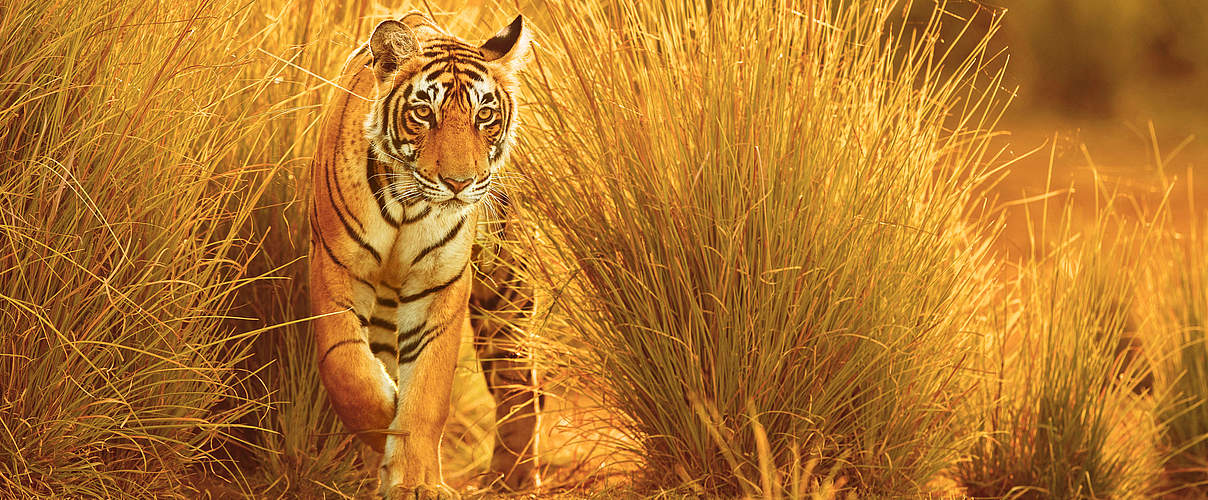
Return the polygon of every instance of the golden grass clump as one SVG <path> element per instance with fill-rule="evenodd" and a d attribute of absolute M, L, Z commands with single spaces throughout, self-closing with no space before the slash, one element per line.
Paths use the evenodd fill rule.
<path fill-rule="evenodd" d="M 521 327 L 535 333 L 534 355 L 555 369 L 546 380 L 555 422 L 574 412 L 585 394 L 620 419 L 620 434 L 600 427 L 589 443 L 550 441 L 540 457 L 554 486 L 575 486 L 600 438 L 631 453 L 608 456 L 603 469 L 633 457 L 646 483 L 580 485 L 587 495 L 737 496 L 775 498 L 912 498 L 953 493 L 936 484 L 948 472 L 973 495 L 1072 498 L 1143 498 L 1157 482 L 1150 462 L 1127 460 L 1160 432 L 1169 481 L 1158 487 L 1178 495 L 1208 480 L 1208 352 L 1204 346 L 1208 242 L 1197 232 L 1172 238 L 1164 253 L 1147 252 L 1149 226 L 1135 231 L 1107 207 L 1092 231 L 1078 231 L 1067 212 L 1059 237 L 1000 291 L 1000 268 L 987 255 L 997 227 L 984 201 L 987 184 L 999 176 L 990 140 L 1001 108 L 1001 63 L 980 33 L 999 20 L 960 19 L 942 4 L 887 0 L 423 2 L 413 6 L 301 0 L 174 2 L 12 0 L 0 7 L 0 375 L 0 498 L 252 497 L 309 498 L 366 495 L 369 476 L 358 470 L 357 442 L 332 416 L 315 373 L 305 302 L 307 173 L 322 107 L 337 90 L 327 82 L 377 21 L 417 7 L 466 39 L 480 39 L 519 10 L 541 35 L 523 93 L 516 174 L 502 175 L 529 230 L 515 231 L 523 272 L 540 290 L 541 315 Z M 462 369 L 443 452 L 450 485 L 481 484 L 491 448 L 493 404 L 474 368 Z M 1132 395 L 1140 366 L 1128 364 L 1118 349 L 1138 308 L 1139 329 L 1156 339 L 1154 403 Z"/>
<path fill-rule="evenodd" d="M 1150 390 L 1143 381 L 1149 366 L 1130 345 L 1137 332 L 1134 299 L 1147 256 L 1145 250 L 1153 241 L 1153 225 L 1128 221 L 1120 215 L 1113 195 L 1107 205 L 1100 208 L 1090 227 L 1080 228 L 1069 201 L 1055 223 L 1059 228 L 1051 241 L 1034 241 L 1036 259 L 1020 263 L 994 318 L 999 329 L 987 347 L 996 353 L 988 370 L 992 375 L 977 394 L 986 398 L 975 415 L 985 433 L 956 473 L 972 498 L 1040 498 L 1143 498 L 1151 491 L 1158 455 L 1152 444 L 1155 422 L 1147 402 Z M 1036 234 L 1049 234 L 1047 215 Z"/>
<path fill-rule="evenodd" d="M 1145 294 L 1151 299 L 1148 305 L 1154 317 L 1150 329 L 1158 355 L 1157 386 L 1161 397 L 1157 409 L 1158 417 L 1163 424 L 1162 445 L 1166 453 L 1165 481 L 1162 491 L 1193 498 L 1208 491 L 1208 328 L 1208 241 L 1204 236 L 1204 228 L 1193 222 L 1188 232 L 1171 234 L 1158 256 L 1160 265 L 1151 266 Z"/>
<path fill-rule="evenodd" d="M 243 184 L 252 180 L 238 170 L 220 166 L 234 155 L 249 117 L 221 113 L 228 101 L 244 95 L 232 60 L 218 60 L 207 51 L 222 44 L 221 33 L 212 29 L 215 13 L 197 6 L 148 9 L 125 3 L 16 2 L 0 9 L 0 168 L 0 284 L 4 334 L 0 339 L 0 372 L 5 373 L 0 419 L 0 496 L 114 497 L 122 495 L 151 496 L 179 490 L 199 463 L 231 476 L 213 453 L 264 400 L 237 389 L 251 374 L 236 368 L 247 356 L 252 334 L 221 327 L 238 290 L 252 278 L 244 263 L 230 256 L 257 248 L 237 232 L 250 215 Z"/>
<path fill-rule="evenodd" d="M 900 2 L 607 2 L 595 7 L 551 6 L 547 50 L 529 86 L 529 123 L 518 163 L 533 188 L 524 201 L 541 231 L 528 268 L 536 281 L 553 284 L 554 309 L 577 336 L 560 361 L 602 392 L 605 404 L 624 414 L 631 450 L 641 457 L 653 484 L 711 495 L 796 496 L 831 487 L 866 498 L 924 495 L 932 478 L 955 461 L 963 442 L 953 408 L 968 388 L 965 370 L 980 339 L 971 329 L 991 289 L 983 228 L 969 222 L 988 169 L 988 138 L 999 108 L 996 66 L 982 39 L 968 58 L 948 60 L 937 34 L 945 17 L 938 6 L 927 23 L 905 26 L 890 21 Z"/>
<path fill-rule="evenodd" d="M 296 305 L 306 290 L 292 277 L 305 250 L 305 225 L 296 199 L 323 84 L 280 58 L 324 68 L 337 67 L 352 44 L 322 22 L 356 24 L 364 13 L 303 3 L 43 2 L 17 1 L 0 8 L 0 299 L 0 368 L 6 375 L 0 414 L 0 496 L 135 497 L 181 494 L 224 483 L 225 493 L 250 492 L 257 467 L 270 485 L 290 484 L 289 477 L 311 475 L 336 483 L 351 461 L 312 377 L 306 378 L 312 349 Z M 293 491 L 323 491 L 308 478 Z M 311 43 L 324 49 L 301 53 Z M 315 467 L 301 457 L 323 461 Z"/>

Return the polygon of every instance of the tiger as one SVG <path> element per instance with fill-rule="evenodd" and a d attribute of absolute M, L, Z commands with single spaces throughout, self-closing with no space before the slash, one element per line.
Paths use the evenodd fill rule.
<path fill-rule="evenodd" d="M 479 225 L 506 219 L 511 200 L 498 185 L 499 170 L 506 162 L 516 134 L 518 81 L 531 47 L 531 31 L 520 16 L 479 46 L 470 44 L 442 29 L 425 13 L 413 12 L 377 25 L 367 41 L 350 55 L 338 81 L 340 90 L 327 106 L 311 170 L 309 289 L 317 368 L 329 402 L 344 425 L 364 442 L 363 462 L 376 473 L 379 494 L 387 498 L 458 498 L 458 494 L 443 481 L 439 452 L 461 336 L 472 331 L 488 388 L 496 400 L 499 421 L 491 467 L 506 488 L 519 490 L 536 482 L 535 441 L 538 408 L 532 360 L 511 321 L 532 309 L 532 294 L 501 260 L 511 258 L 506 251 L 483 252 L 477 233 Z"/>

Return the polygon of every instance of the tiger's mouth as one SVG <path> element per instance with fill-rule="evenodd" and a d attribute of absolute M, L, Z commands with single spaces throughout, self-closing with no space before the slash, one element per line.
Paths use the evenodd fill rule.
<path fill-rule="evenodd" d="M 452 179 L 441 176 L 439 180 L 433 180 L 422 174 L 417 170 L 411 170 L 415 183 L 415 187 L 424 200 L 432 204 L 447 208 L 463 208 L 477 203 L 486 197 L 492 187 L 492 177 L 489 173 L 484 177 L 480 178 L 476 176 L 462 179 Z"/>

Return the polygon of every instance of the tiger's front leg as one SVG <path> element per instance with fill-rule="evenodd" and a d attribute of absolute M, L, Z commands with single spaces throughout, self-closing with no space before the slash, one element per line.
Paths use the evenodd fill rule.
<path fill-rule="evenodd" d="M 470 326 L 465 306 L 469 291 L 467 270 L 456 285 L 436 299 L 431 307 L 432 312 L 425 321 L 412 327 L 400 327 L 398 339 L 398 407 L 387 438 L 380 471 L 381 492 L 386 499 L 455 499 L 459 495 L 443 482 L 440 458 L 440 447 L 443 429 L 449 414 L 451 388 L 462 332 Z"/>

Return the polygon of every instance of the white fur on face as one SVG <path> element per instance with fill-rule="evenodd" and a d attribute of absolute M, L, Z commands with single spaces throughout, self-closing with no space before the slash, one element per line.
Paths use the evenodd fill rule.
<path fill-rule="evenodd" d="M 403 83 L 400 87 L 412 89 L 408 95 L 390 94 L 373 108 L 366 121 L 366 133 L 379 157 L 398 167 L 398 171 L 409 171 L 411 179 L 400 180 L 407 184 L 407 190 L 438 204 L 455 200 L 467 205 L 476 203 L 490 194 L 495 174 L 506 160 L 512 133 L 510 118 L 501 124 L 503 131 L 496 142 L 487 146 L 487 173 L 457 193 L 439 180 L 427 179 L 415 169 L 420 150 L 412 144 L 396 140 L 387 130 L 401 127 L 409 108 L 425 104 L 433 111 L 426 124 L 431 128 L 438 128 L 442 122 L 443 107 L 448 97 L 449 88 L 438 80 L 447 70 L 442 69 L 415 76 L 409 84 Z M 496 98 L 511 99 L 505 92 L 497 92 L 499 85 L 488 75 L 479 81 L 461 80 L 470 104 L 470 122 L 479 129 L 474 116 L 484 107 L 496 110 L 499 114 L 498 120 L 505 120 L 502 111 L 503 103 Z M 395 116 L 383 117 L 384 109 L 393 109 Z"/>

